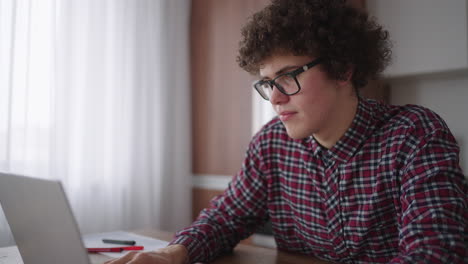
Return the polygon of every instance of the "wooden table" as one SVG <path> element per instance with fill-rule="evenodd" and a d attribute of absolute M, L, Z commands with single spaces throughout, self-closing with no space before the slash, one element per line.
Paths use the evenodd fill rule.
<path fill-rule="evenodd" d="M 219 257 L 214 261 L 210 263 L 215 264 L 307 264 L 330 264 L 328 262 L 311 257 L 279 251 L 274 249 L 255 246 L 240 244 L 234 249 L 233 253 Z M 137 234 L 163 240 L 170 241 L 173 237 L 172 233 L 153 230 L 137 230 L 139 231 L 132 231 Z M 102 263 L 108 259 L 108 257 L 91 253 L 91 259 L 93 263 Z"/>

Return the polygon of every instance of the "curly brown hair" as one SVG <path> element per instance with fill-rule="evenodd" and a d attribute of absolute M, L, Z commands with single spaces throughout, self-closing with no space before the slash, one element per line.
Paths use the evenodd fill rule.
<path fill-rule="evenodd" d="M 351 77 L 351 81 L 355 89 L 365 86 L 370 79 L 375 79 L 389 63 L 391 58 L 391 45 L 386 31 L 365 13 L 351 7 L 342 0 L 273 0 L 271 4 L 252 16 L 242 30 L 242 38 L 237 59 L 239 66 L 251 74 L 258 74 L 263 61 L 274 54 L 286 53 L 301 56 L 316 56 L 324 59 L 320 66 L 327 74 L 329 78 L 337 80 L 345 80 L 347 72 L 351 69 L 353 73 Z"/>

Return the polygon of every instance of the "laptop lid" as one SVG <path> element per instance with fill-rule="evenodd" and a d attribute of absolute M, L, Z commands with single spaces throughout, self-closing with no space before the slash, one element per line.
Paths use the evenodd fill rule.
<path fill-rule="evenodd" d="M 80 232 L 61 184 L 59 181 L 39 179 L 10 174 L 0 173 L 0 202 L 18 248 L 25 264 L 49 264 L 53 263 L 86 264 L 90 263 L 88 255 L 83 245 Z"/>

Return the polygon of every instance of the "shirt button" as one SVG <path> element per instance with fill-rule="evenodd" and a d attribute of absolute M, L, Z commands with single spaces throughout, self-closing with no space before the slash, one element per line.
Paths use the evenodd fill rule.
<path fill-rule="evenodd" d="M 332 161 L 330 159 L 326 158 L 324 161 L 324 164 L 328 167 L 330 167 L 332 165 Z"/>

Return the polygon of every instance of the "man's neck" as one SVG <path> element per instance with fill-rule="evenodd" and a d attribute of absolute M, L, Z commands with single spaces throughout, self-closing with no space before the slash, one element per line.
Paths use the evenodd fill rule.
<path fill-rule="evenodd" d="M 351 125 L 355 117 L 357 109 L 358 103 L 358 97 L 354 95 L 345 99 L 342 104 L 338 105 L 333 113 L 332 117 L 328 125 L 313 135 L 320 145 L 330 150 L 340 139 L 346 132 Z"/>

